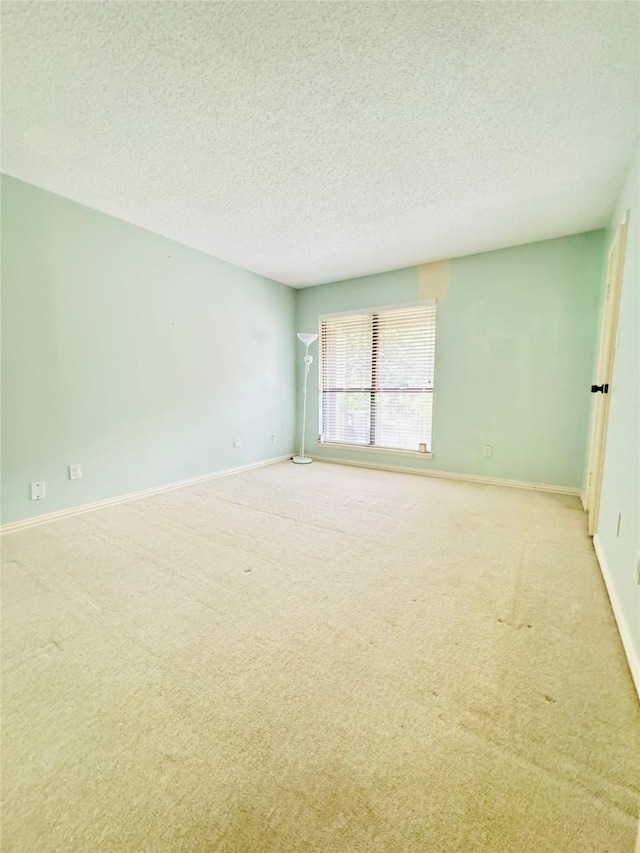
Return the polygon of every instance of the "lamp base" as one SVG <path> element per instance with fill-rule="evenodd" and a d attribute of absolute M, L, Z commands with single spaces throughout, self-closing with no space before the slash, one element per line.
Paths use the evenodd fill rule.
<path fill-rule="evenodd" d="M 312 462 L 313 460 L 308 457 L 297 456 L 293 457 L 292 461 L 297 464 L 308 464 Z"/>

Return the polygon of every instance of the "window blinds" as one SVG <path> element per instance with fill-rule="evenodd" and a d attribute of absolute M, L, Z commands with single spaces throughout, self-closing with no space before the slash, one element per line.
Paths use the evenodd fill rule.
<path fill-rule="evenodd" d="M 339 315 L 322 320 L 320 350 L 321 441 L 411 451 L 430 450 L 435 353 L 436 312 L 435 301 L 414 306 L 364 313 Z"/>

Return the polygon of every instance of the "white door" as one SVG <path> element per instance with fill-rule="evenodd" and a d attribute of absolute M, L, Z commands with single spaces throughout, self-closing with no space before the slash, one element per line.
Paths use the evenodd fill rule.
<path fill-rule="evenodd" d="M 589 534 L 593 536 L 597 531 L 605 448 L 606 444 L 611 385 L 617 340 L 618 318 L 627 234 L 628 212 L 618 229 L 609 250 L 606 285 L 596 383 L 590 388 L 595 398 L 592 413 L 591 437 L 585 506 L 588 513 L 588 524 Z"/>

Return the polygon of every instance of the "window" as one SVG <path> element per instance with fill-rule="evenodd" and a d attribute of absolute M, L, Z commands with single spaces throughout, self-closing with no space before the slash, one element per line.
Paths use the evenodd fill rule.
<path fill-rule="evenodd" d="M 322 319 L 320 333 L 320 381 L 321 441 L 408 451 L 430 451 L 435 351 L 435 301 L 414 306 L 364 313 L 345 314 Z"/>

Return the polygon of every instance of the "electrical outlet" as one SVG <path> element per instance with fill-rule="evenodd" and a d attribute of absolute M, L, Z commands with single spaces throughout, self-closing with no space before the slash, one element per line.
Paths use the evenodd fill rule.
<path fill-rule="evenodd" d="M 275 443 L 277 439 L 277 434 L 272 432 L 271 441 Z"/>
<path fill-rule="evenodd" d="M 30 499 L 34 501 L 44 499 L 46 495 L 46 483 L 43 481 L 39 482 L 34 482 L 30 484 Z"/>
<path fill-rule="evenodd" d="M 640 551 L 638 551 L 636 555 L 636 581 L 639 586 L 640 586 Z"/>
<path fill-rule="evenodd" d="M 621 517 L 622 513 L 618 512 L 617 516 L 617 520 L 616 537 L 619 537 L 620 533 L 621 521 Z"/>
<path fill-rule="evenodd" d="M 492 455 L 492 446 L 490 445 L 485 445 L 483 449 L 483 456 L 486 457 L 491 457 Z"/>
<path fill-rule="evenodd" d="M 69 466 L 69 479 L 72 480 L 79 479 L 82 477 L 81 466 L 80 464 L 73 464 Z"/>
<path fill-rule="evenodd" d="M 240 448 L 244 446 L 244 442 L 242 439 L 238 438 L 234 441 L 234 448 Z"/>

